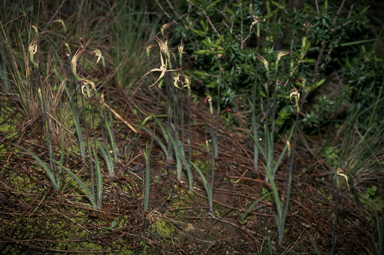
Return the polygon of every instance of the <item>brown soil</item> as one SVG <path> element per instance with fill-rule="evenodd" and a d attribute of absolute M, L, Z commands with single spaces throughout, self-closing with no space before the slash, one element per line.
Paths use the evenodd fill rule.
<path fill-rule="evenodd" d="M 11 131 L 1 133 L 0 138 L 4 146 L 0 155 L 0 254 L 57 254 L 61 253 L 160 254 L 268 254 L 268 239 L 275 254 L 314 254 L 315 248 L 310 237 L 322 253 L 331 253 L 333 225 L 336 207 L 336 185 L 333 179 L 335 173 L 328 170 L 326 164 L 314 151 L 318 144 L 309 144 L 300 136 L 295 154 L 291 193 L 283 248 L 279 248 L 276 222 L 272 213 L 276 211 L 272 198 L 261 200 L 249 213 L 244 223 L 241 217 L 252 203 L 262 196 L 263 192 L 272 192 L 270 184 L 265 182 L 264 169 L 259 158 L 258 172 L 253 169 L 252 157 L 253 153 L 252 142 L 246 131 L 232 128 L 224 129 L 224 122 L 219 126 L 219 156 L 216 160 L 214 191 L 214 214 L 209 213 L 206 193 L 197 172 L 193 171 L 196 189 L 189 191 L 186 173 L 182 182 L 176 178 L 176 162 L 167 162 L 156 142 L 151 154 L 151 186 L 149 211 L 143 211 L 143 181 L 146 168 L 143 151 L 151 136 L 143 130 L 138 137 L 125 125 L 116 119 L 115 131 L 119 149 L 125 146 L 127 134 L 134 146 L 128 158 L 121 157 L 116 165 L 117 178 L 107 179 L 108 169 L 102 165 L 104 176 L 103 204 L 101 210 L 92 209 L 86 196 L 68 174 L 64 174 L 63 190 L 54 192 L 45 173 L 32 157 L 13 144 L 21 145 L 31 150 L 48 163 L 48 155 L 42 133 L 41 120 L 36 120 L 31 126 L 14 117 L 15 113 L 3 110 L 1 115 L 9 117 L 3 123 L 16 124 L 18 133 L 15 137 L 9 136 Z M 342 188 L 339 195 L 336 229 L 336 254 L 366 254 L 375 250 L 373 238 L 376 223 L 373 214 L 348 193 L 346 188 Z M 192 139 L 193 161 L 207 167 L 207 156 L 203 146 L 208 135 L 209 108 L 200 100 L 192 106 Z M 122 109 L 119 113 L 130 123 L 137 123 L 131 109 L 139 107 L 143 117 L 155 112 L 154 97 L 157 93 L 154 88 L 150 93 L 147 89 L 138 89 L 129 101 L 116 98 L 116 109 Z M 83 180 L 89 179 L 89 173 L 82 168 L 90 162 L 83 162 L 76 152 L 65 158 L 65 165 Z M 275 179 L 281 197 L 284 190 L 287 168 L 285 159 L 281 165 Z M 277 141 L 275 145 L 276 159 L 283 148 L 283 142 Z M 75 138 L 74 134 L 65 144 L 69 147 Z M 100 129 L 89 133 L 101 137 Z M 233 113 L 240 121 L 245 115 Z M 320 141 L 320 137 L 312 137 L 312 141 Z M 123 97 L 116 87 L 114 93 Z M 55 150 L 60 153 L 60 146 Z M 117 226 L 111 227 L 114 221 Z"/>

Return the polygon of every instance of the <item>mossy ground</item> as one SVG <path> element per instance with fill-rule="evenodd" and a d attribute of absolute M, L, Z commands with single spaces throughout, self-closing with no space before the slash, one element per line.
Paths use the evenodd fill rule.
<path fill-rule="evenodd" d="M 33 251 L 44 251 L 54 254 L 61 251 L 74 251 L 86 253 L 102 252 L 106 254 L 167 254 L 176 251 L 190 250 L 197 254 L 208 252 L 219 254 L 223 252 L 239 252 L 244 245 L 251 244 L 258 240 L 265 245 L 268 239 L 277 239 L 275 222 L 272 216 L 275 202 L 272 197 L 267 197 L 250 211 L 245 219 L 241 218 L 245 211 L 259 197 L 270 192 L 270 188 L 261 178 L 256 178 L 246 165 L 247 159 L 235 152 L 240 149 L 232 148 L 230 143 L 224 143 L 221 148 L 228 147 L 227 151 L 220 151 L 221 155 L 215 165 L 214 194 L 214 214 L 209 214 L 206 192 L 200 176 L 194 171 L 194 191 L 187 188 L 187 174 L 183 172 L 183 182 L 177 181 L 175 161 L 167 162 L 159 147 L 154 146 L 151 169 L 150 210 L 143 212 L 143 179 L 146 167 L 140 148 L 144 148 L 148 138 L 144 132 L 140 135 L 129 135 L 123 131 L 125 126 L 114 126 L 118 130 L 116 137 L 119 149 L 128 146 L 115 165 L 116 177 L 110 179 L 102 154 L 98 154 L 99 161 L 103 174 L 103 200 L 101 210 L 93 210 L 85 193 L 74 179 L 64 172 L 59 191 L 53 191 L 52 186 L 44 171 L 29 154 L 15 146 L 16 139 L 23 135 L 17 123 L 23 120 L 23 116 L 16 116 L 0 132 L 7 134 L 15 133 L 15 136 L 7 136 L 7 143 L 0 145 L 0 180 L 3 211 L 0 210 L 0 225 L 4 227 L 1 232 L 5 241 L 0 244 L 0 251 L 6 254 L 27 254 Z M 319 245 L 323 247 L 329 247 L 327 232 L 332 230 L 332 223 L 326 220 L 335 215 L 332 203 L 337 195 L 332 190 L 331 178 L 326 175 L 310 178 L 308 167 L 301 162 L 296 163 L 301 165 L 296 169 L 286 230 L 287 242 L 293 244 L 300 240 L 300 233 L 294 229 L 311 230 Z M 364 212 L 357 207 L 350 207 L 354 203 L 353 196 L 340 197 L 343 210 L 339 214 L 339 227 L 359 231 L 356 225 L 365 221 L 371 232 L 375 233 L 375 218 L 371 211 L 378 206 L 382 208 L 381 190 L 372 186 L 359 196 L 366 208 Z M 76 145 L 76 137 L 72 136 L 69 147 L 65 147 L 64 165 L 70 169 L 89 187 L 91 187 L 89 165 L 82 161 Z M 25 135 L 27 142 L 22 145 L 34 152 L 48 165 L 47 151 L 43 147 L 45 137 L 39 128 Z M 198 147 L 193 154 L 194 161 L 210 183 L 211 164 L 205 152 L 203 137 L 195 138 Z M 282 189 L 284 185 L 280 171 L 275 184 Z M 297 251 L 311 251 L 312 244 L 307 240 L 306 248 L 302 249 L 296 246 Z M 54 149 L 56 158 L 60 158 L 61 146 L 57 145 Z M 349 237 L 340 238 L 340 243 L 348 245 Z M 256 246 L 248 246 L 247 250 L 262 251 Z M 373 246 L 376 239 L 364 241 Z M 199 121 L 192 127 L 199 132 Z M 342 183 L 341 188 L 344 193 L 347 189 L 346 184 Z M 318 216 L 313 219 L 314 209 Z M 43 142 L 33 138 L 40 137 Z M 202 110 L 195 109 L 196 114 Z M 10 116 L 3 115 L 4 120 Z"/>

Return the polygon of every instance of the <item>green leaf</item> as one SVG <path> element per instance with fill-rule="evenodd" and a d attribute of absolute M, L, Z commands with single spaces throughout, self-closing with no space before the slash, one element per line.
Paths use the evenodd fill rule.
<path fill-rule="evenodd" d="M 282 5 L 281 5 L 278 3 L 274 1 L 271 1 L 272 3 L 273 4 L 279 8 L 281 9 L 285 9 L 286 8 Z"/>
<path fill-rule="evenodd" d="M 244 222 L 247 215 L 250 210 L 260 201 L 268 196 L 272 194 L 273 193 L 269 193 L 265 195 L 260 198 L 250 205 L 246 211 L 243 215 L 242 218 L 242 222 Z"/>
<path fill-rule="evenodd" d="M 309 236 L 312 243 L 315 248 L 317 254 L 320 255 L 321 255 L 321 253 L 316 244 L 311 234 L 307 231 L 308 236 Z"/>
<path fill-rule="evenodd" d="M 95 199 L 91 191 L 86 187 L 85 183 L 81 181 L 78 177 L 67 168 L 65 167 L 60 163 L 52 159 L 51 160 L 60 166 L 70 174 L 78 183 L 83 189 L 91 203 L 92 207 L 97 210 L 98 208 L 97 204 L 95 203 Z"/>
<path fill-rule="evenodd" d="M 203 22 L 205 21 L 201 20 L 200 19 L 200 23 L 204 31 L 204 33 L 207 33 L 208 29 L 208 25 Z"/>
<path fill-rule="evenodd" d="M 195 72 L 194 70 L 194 74 L 201 76 L 205 76 L 210 75 L 206 72 L 200 71 L 196 70 Z"/>
<path fill-rule="evenodd" d="M 208 182 L 203 174 L 199 168 L 192 162 L 191 163 L 197 171 L 199 174 L 203 182 L 204 186 L 206 190 L 207 196 L 210 204 L 211 204 L 213 197 L 213 195 Z"/>
<path fill-rule="evenodd" d="M 54 174 L 54 173 L 39 157 L 35 154 L 29 150 L 25 148 L 24 147 L 19 145 L 13 144 L 14 145 L 20 147 L 26 151 L 35 158 L 35 159 L 38 163 L 45 171 L 52 184 L 54 189 L 57 190 L 59 190 L 59 185 L 56 180 Z"/>
<path fill-rule="evenodd" d="M 219 47 L 220 43 L 221 43 L 223 38 L 224 38 L 224 35 L 221 36 L 221 37 L 216 40 L 215 46 L 218 47 Z"/>
<path fill-rule="evenodd" d="M 206 39 L 202 40 L 202 43 L 206 46 L 210 48 L 214 48 L 216 45 L 215 44 L 211 42 L 210 38 L 204 38 Z"/>
<path fill-rule="evenodd" d="M 213 54 L 213 51 L 211 50 L 197 50 L 199 51 L 194 51 L 194 54 L 202 54 L 206 55 Z"/>
<path fill-rule="evenodd" d="M 200 36 L 205 36 L 206 34 L 206 33 L 200 30 L 192 30 L 194 33 Z"/>
<path fill-rule="evenodd" d="M 102 201 L 102 193 L 103 189 L 102 178 L 102 174 L 101 170 L 96 153 L 94 149 L 92 149 L 93 151 L 94 156 L 95 160 L 96 170 L 96 178 L 97 200 L 97 209 L 99 210 L 101 209 Z"/>
<path fill-rule="evenodd" d="M 141 127 L 141 129 L 143 129 L 147 132 L 152 136 L 154 136 L 154 138 L 158 143 L 163 151 L 167 159 L 169 158 L 169 154 L 167 148 L 164 144 L 159 138 L 158 136 L 153 134 L 150 130 L 144 127 Z M 162 126 L 160 124 L 160 126 L 162 129 L 165 136 L 165 138 L 168 142 L 168 137 Z"/>
<path fill-rule="evenodd" d="M 111 222 L 111 226 L 106 229 L 112 230 L 117 224 L 117 223 L 115 220 Z"/>
<path fill-rule="evenodd" d="M 97 139 L 96 141 L 103 155 L 105 163 L 106 163 L 110 178 L 115 176 L 114 169 L 114 163 L 110 153 L 109 154 L 108 148 L 104 148 L 104 147 Z"/>
<path fill-rule="evenodd" d="M 266 173 L 270 182 L 274 196 L 276 206 L 278 214 L 278 218 L 279 222 L 281 221 L 283 216 L 282 211 L 281 204 L 279 198 L 279 197 L 276 186 L 275 185 L 272 175 L 270 173 L 268 168 L 262 163 L 265 169 L 266 169 Z"/>
<path fill-rule="evenodd" d="M 324 77 L 323 79 L 319 81 L 314 84 L 313 83 L 311 90 L 312 88 L 312 91 L 319 87 L 321 85 L 325 82 L 325 81 Z"/>

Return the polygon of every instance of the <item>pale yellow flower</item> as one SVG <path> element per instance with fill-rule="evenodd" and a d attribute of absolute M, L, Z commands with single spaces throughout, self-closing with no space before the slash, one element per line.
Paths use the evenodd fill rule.
<path fill-rule="evenodd" d="M 344 174 L 345 171 L 343 169 L 339 168 L 337 170 L 337 176 L 341 176 L 345 178 L 347 185 L 348 189 L 348 193 L 350 188 L 349 187 L 348 178 L 346 174 Z"/>
<path fill-rule="evenodd" d="M 277 58 L 276 65 L 277 65 L 281 58 L 282 57 L 292 52 L 293 51 L 288 51 L 284 52 L 282 51 L 278 53 Z"/>
<path fill-rule="evenodd" d="M 294 97 L 296 102 L 295 105 L 296 106 L 298 106 L 298 103 L 300 98 L 300 94 L 296 88 L 294 86 L 293 88 L 290 92 L 290 102 L 293 103 L 292 101 L 292 97 Z"/>
<path fill-rule="evenodd" d="M 260 59 L 264 64 L 265 67 L 268 73 L 269 69 L 268 61 L 263 57 L 257 53 L 256 52 L 256 57 Z"/>
<path fill-rule="evenodd" d="M 83 51 L 84 50 L 79 48 L 74 55 L 71 61 L 72 66 L 72 70 L 75 75 L 78 79 L 80 79 L 79 76 L 78 76 L 76 71 L 77 67 L 77 61 Z"/>
<path fill-rule="evenodd" d="M 36 27 L 37 26 L 31 25 L 34 30 L 35 30 L 36 34 L 37 37 L 38 34 L 38 28 Z"/>
<path fill-rule="evenodd" d="M 28 48 L 29 53 L 33 56 L 34 55 L 37 53 L 37 38 L 35 37 L 32 41 Z"/>
<path fill-rule="evenodd" d="M 96 65 L 100 60 L 100 59 L 102 60 L 102 64 L 105 68 L 105 60 L 100 50 L 99 49 L 95 49 L 93 52 L 98 58 L 96 62 Z"/>
<path fill-rule="evenodd" d="M 37 52 L 37 44 L 38 40 L 37 38 L 38 34 L 38 30 L 36 26 L 32 25 L 31 25 L 34 30 L 35 30 L 36 34 L 32 41 L 28 47 L 28 50 L 30 54 L 30 60 L 34 66 L 38 67 L 38 63 L 35 62 L 33 57 Z"/>
<path fill-rule="evenodd" d="M 174 82 L 174 86 L 180 89 L 184 88 L 185 87 L 189 87 L 190 85 L 190 79 L 186 76 L 182 74 L 178 74 L 173 76 Z M 184 81 L 183 82 L 180 78 L 180 76 L 183 76 L 184 77 Z M 181 88 L 178 84 L 179 81 L 181 84 Z"/>
<path fill-rule="evenodd" d="M 52 23 L 61 23 L 64 29 L 64 32 L 68 31 L 66 29 L 66 27 L 64 21 L 62 19 L 58 19 L 51 22 Z"/>
<path fill-rule="evenodd" d="M 98 49 L 96 49 L 92 52 L 98 57 L 96 63 L 97 64 L 103 56 L 102 55 L 101 51 Z"/>
<path fill-rule="evenodd" d="M 85 79 L 81 80 L 81 81 L 83 84 L 81 88 L 82 92 L 82 94 L 86 97 L 90 98 L 91 97 L 90 90 L 88 86 L 88 85 L 92 85 L 91 86 L 94 91 L 96 91 L 96 88 L 95 83 L 89 80 Z M 87 94 L 85 94 L 84 89 L 85 87 L 87 90 Z"/>
<path fill-rule="evenodd" d="M 151 85 L 149 87 L 153 86 L 162 78 L 163 78 L 166 72 L 175 71 L 180 69 L 171 69 L 167 70 L 168 65 L 167 64 L 170 57 L 169 50 L 168 51 L 167 41 L 164 42 L 157 38 L 158 39 L 156 39 L 160 48 L 160 55 L 161 65 L 159 68 L 155 68 L 143 75 L 142 79 L 147 75 L 152 72 L 157 72 L 155 71 L 161 72 L 161 73 L 158 79 Z M 164 61 L 162 53 L 165 54 L 165 60 L 167 61 Z"/>
<path fill-rule="evenodd" d="M 164 31 L 173 23 L 171 22 L 168 23 L 163 25 L 160 30 L 161 30 L 162 35 L 164 36 Z"/>

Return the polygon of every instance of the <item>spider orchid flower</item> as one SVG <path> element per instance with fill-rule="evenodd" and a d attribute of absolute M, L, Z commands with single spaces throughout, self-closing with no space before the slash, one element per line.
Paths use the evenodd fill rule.
<path fill-rule="evenodd" d="M 80 48 L 76 51 L 76 52 L 72 58 L 71 62 L 72 66 L 72 70 L 74 74 L 78 80 L 81 80 L 79 76 L 78 76 L 76 71 L 77 67 L 77 61 L 81 54 L 84 50 Z"/>
<path fill-rule="evenodd" d="M 98 57 L 96 63 L 97 64 L 100 60 L 101 58 L 102 62 L 104 68 L 105 66 L 105 60 L 103 56 L 102 55 L 101 51 L 99 49 L 95 49 L 92 53 L 93 53 Z"/>
<path fill-rule="evenodd" d="M 28 49 L 28 50 L 30 54 L 30 60 L 34 66 L 38 67 L 38 63 L 35 62 L 33 57 L 37 52 L 37 46 L 38 38 L 37 40 L 38 32 L 38 28 L 35 26 L 31 24 L 29 25 L 34 29 L 36 34 L 29 46 Z"/>
<path fill-rule="evenodd" d="M 161 72 L 161 73 L 158 79 L 151 85 L 148 87 L 151 87 L 155 85 L 159 82 L 161 78 L 163 78 L 166 72 L 181 70 L 179 69 L 171 69 L 167 70 L 168 64 L 167 66 L 168 61 L 167 60 L 170 58 L 170 54 L 168 49 L 167 42 L 168 41 L 164 42 L 159 39 L 157 39 L 159 47 L 160 47 L 160 55 L 161 65 L 159 68 L 155 68 L 144 74 L 140 80 L 144 78 L 147 75 L 152 72 Z M 165 62 L 163 58 L 163 57 L 163 53 L 165 56 Z"/>
<path fill-rule="evenodd" d="M 89 85 L 91 85 L 92 89 L 96 91 L 96 88 L 95 83 L 89 80 L 85 79 L 81 80 L 81 81 L 83 84 L 81 88 L 82 92 L 82 94 L 86 97 L 90 98 L 91 96 L 90 90 L 88 86 Z M 85 87 L 87 91 L 87 95 L 84 91 Z"/>

